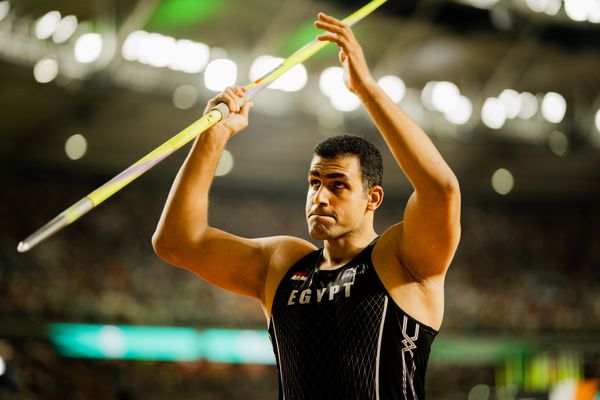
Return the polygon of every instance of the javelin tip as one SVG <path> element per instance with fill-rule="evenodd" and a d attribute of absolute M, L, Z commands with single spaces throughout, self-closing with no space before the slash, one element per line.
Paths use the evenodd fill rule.
<path fill-rule="evenodd" d="M 19 253 L 23 253 L 28 251 L 31 247 L 29 243 L 25 242 L 21 241 L 23 242 L 20 242 L 17 248 L 17 250 Z"/>

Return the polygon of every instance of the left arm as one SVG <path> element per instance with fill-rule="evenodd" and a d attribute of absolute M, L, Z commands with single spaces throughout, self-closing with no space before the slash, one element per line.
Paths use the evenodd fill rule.
<path fill-rule="evenodd" d="M 403 223 L 397 225 L 387 232 L 395 237 L 397 258 L 417 281 L 423 281 L 444 274 L 454 256 L 460 237 L 460 192 L 457 178 L 429 138 L 418 125 L 411 120 L 383 91 L 371 76 L 361 47 L 348 26 L 335 18 L 320 13 L 315 25 L 328 32 L 318 36 L 319 40 L 335 42 L 340 48 L 339 58 L 345 70 L 347 87 L 359 97 L 382 135 L 399 166 L 415 189 L 409 199 L 405 210 Z"/>

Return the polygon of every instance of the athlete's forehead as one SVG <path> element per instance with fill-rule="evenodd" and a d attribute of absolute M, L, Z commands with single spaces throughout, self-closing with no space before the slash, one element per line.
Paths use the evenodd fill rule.
<path fill-rule="evenodd" d="M 361 175 L 360 174 L 359 162 L 357 157 L 352 155 L 336 157 L 334 158 L 324 158 L 318 155 L 314 155 L 310 165 L 309 176 L 313 176 L 331 178 L 344 178 L 351 179 L 356 178 L 360 179 Z"/>

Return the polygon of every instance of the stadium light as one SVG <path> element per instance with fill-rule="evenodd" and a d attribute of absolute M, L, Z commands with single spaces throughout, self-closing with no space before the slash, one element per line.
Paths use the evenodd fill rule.
<path fill-rule="evenodd" d="M 237 77 L 237 65 L 232 61 L 228 59 L 214 59 L 206 67 L 204 74 L 204 83 L 207 88 L 212 91 L 219 92 L 223 90 L 227 87 L 235 84 Z"/>
<path fill-rule="evenodd" d="M 481 118 L 483 123 L 490 128 L 495 129 L 500 129 L 504 125 L 506 118 L 506 111 L 503 104 L 499 99 L 495 98 L 486 99 L 482 108 L 481 114 Z"/>
<path fill-rule="evenodd" d="M 52 34 L 52 38 L 54 42 L 58 44 L 66 42 L 73 34 L 76 30 L 78 25 L 78 21 L 76 16 L 72 15 L 64 16 L 57 25 L 56 28 Z"/>
<path fill-rule="evenodd" d="M 9 1 L 0 1 L 0 21 L 2 21 L 8 14 L 10 10 L 10 5 Z"/>
<path fill-rule="evenodd" d="M 567 107 L 566 101 L 563 96 L 558 93 L 554 92 L 549 92 L 544 96 L 541 107 L 542 114 L 545 119 L 549 122 L 554 123 L 560 123 L 563 119 L 565 115 Z"/>
<path fill-rule="evenodd" d="M 61 15 L 59 11 L 50 11 L 43 16 L 37 21 L 35 29 L 35 34 L 38 39 L 44 40 L 52 36 L 58 25 L 61 20 Z"/>
<path fill-rule="evenodd" d="M 59 69 L 57 61 L 53 59 L 49 58 L 43 58 L 36 63 L 33 70 L 33 74 L 36 81 L 40 83 L 48 83 L 54 80 L 58 74 Z"/>
<path fill-rule="evenodd" d="M 508 170 L 504 168 L 500 168 L 494 172 L 491 179 L 491 183 L 493 188 L 498 194 L 505 195 L 511 192 L 514 186 L 514 179 L 512 173 Z"/>
<path fill-rule="evenodd" d="M 320 76 L 319 85 L 321 90 L 329 99 L 334 108 L 340 111 L 349 112 L 356 110 L 360 105 L 360 100 L 352 93 L 348 90 L 344 82 L 343 74 L 343 68 L 335 66 L 325 69 Z"/>
<path fill-rule="evenodd" d="M 74 52 L 75 58 L 78 62 L 83 63 L 92 63 L 96 61 L 100 57 L 102 50 L 103 44 L 103 40 L 101 35 L 97 33 L 86 33 L 79 37 L 75 45 Z"/>
<path fill-rule="evenodd" d="M 384 91 L 395 103 L 399 103 L 404 98 L 406 91 L 406 86 L 402 79 L 396 76 L 392 75 L 387 75 L 380 78 L 377 82 L 378 84 Z"/>

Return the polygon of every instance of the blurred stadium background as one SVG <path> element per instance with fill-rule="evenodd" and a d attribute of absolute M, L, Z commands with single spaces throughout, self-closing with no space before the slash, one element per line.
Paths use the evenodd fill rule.
<path fill-rule="evenodd" d="M 259 303 L 214 288 L 187 272 L 167 266 L 154 255 L 149 242 L 172 180 L 187 150 L 181 150 L 69 228 L 23 256 L 15 252 L 18 242 L 71 204 L 100 185 L 198 118 L 207 100 L 226 84 L 247 84 L 314 37 L 312 23 L 318 10 L 344 17 L 367 1 L 251 0 L 0 0 L 0 182 L 2 189 L 0 243 L 0 399 L 276 399 L 276 373 Z M 432 350 L 427 386 L 430 399 L 599 399 L 600 380 L 600 0 L 391 0 L 355 27 L 374 75 L 389 94 L 427 131 L 457 175 L 463 192 L 463 238 L 447 279 L 445 322 Z M 230 142 L 211 195 L 211 224 L 250 237 L 287 233 L 307 237 L 303 214 L 306 170 L 312 145 L 322 138 L 341 132 L 360 133 L 385 148 L 365 113 L 341 85 L 335 47 L 330 46 L 256 97 L 249 128 Z M 386 150 L 386 201 L 376 220 L 379 230 L 400 219 L 411 189 Z"/>

